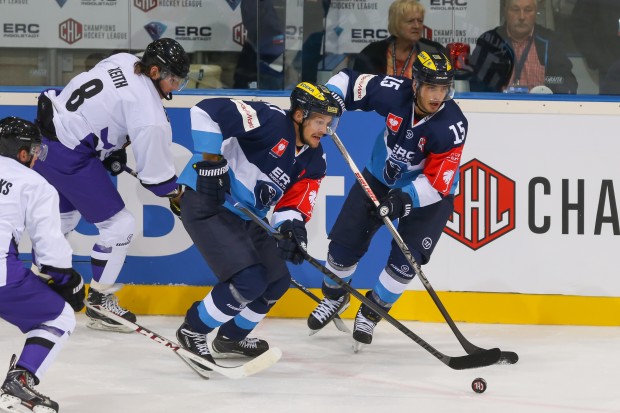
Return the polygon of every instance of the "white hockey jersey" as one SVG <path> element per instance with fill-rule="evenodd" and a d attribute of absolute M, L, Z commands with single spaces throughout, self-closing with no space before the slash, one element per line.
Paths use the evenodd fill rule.
<path fill-rule="evenodd" d="M 136 171 L 141 181 L 146 184 L 157 184 L 171 179 L 175 174 L 171 149 L 172 141 L 172 130 L 158 92 L 153 83 L 147 76 L 134 74 L 134 65 L 138 58 L 128 53 L 119 53 L 101 61 L 93 69 L 75 76 L 57 97 L 55 90 L 47 90 L 46 95 L 52 100 L 54 115 L 53 121 L 58 139 L 68 148 L 73 149 L 92 133 L 98 137 L 96 149 L 102 161 L 110 152 L 123 148 L 130 138 L 136 165 Z"/>
<path fill-rule="evenodd" d="M 44 178 L 34 171 L 13 159 L 0 155 L 0 286 L 6 285 L 8 273 L 7 266 L 7 255 L 16 253 L 16 247 L 19 243 L 24 231 L 27 230 L 39 263 L 58 268 L 72 268 L 72 249 L 61 231 L 58 193 Z"/>

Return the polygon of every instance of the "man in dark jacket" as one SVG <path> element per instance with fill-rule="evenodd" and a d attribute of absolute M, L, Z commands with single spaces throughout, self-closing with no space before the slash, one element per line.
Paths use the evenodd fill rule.
<path fill-rule="evenodd" d="M 470 82 L 470 91 L 503 92 L 518 92 L 525 93 L 537 86 L 546 86 L 554 93 L 575 94 L 577 90 L 577 81 L 572 71 L 572 64 L 561 41 L 553 31 L 536 24 L 537 0 L 508 0 L 504 10 L 505 24 L 482 34 L 478 39 L 470 61 L 473 67 L 474 74 Z"/>

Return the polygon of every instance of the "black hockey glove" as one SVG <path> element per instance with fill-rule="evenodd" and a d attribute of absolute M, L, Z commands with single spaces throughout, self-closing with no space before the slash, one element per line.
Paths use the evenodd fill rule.
<path fill-rule="evenodd" d="M 285 237 L 278 240 L 277 245 L 281 251 L 280 256 L 284 259 L 296 265 L 301 264 L 304 260 L 304 255 L 307 250 L 307 233 L 304 222 L 299 220 L 288 220 L 283 222 L 279 228 L 279 232 Z"/>
<path fill-rule="evenodd" d="M 329 92 L 339 105 L 341 109 L 341 110 L 343 114 L 346 110 L 345 104 L 343 98 L 337 93 L 333 91 Z"/>
<path fill-rule="evenodd" d="M 48 281 L 48 285 L 66 301 L 76 312 L 80 311 L 84 308 L 85 288 L 82 276 L 72 268 L 65 269 L 61 269 L 44 265 L 41 270 L 42 273 L 50 276 L 52 278 Z"/>
<path fill-rule="evenodd" d="M 391 221 L 400 218 L 408 216 L 412 208 L 412 200 L 410 196 L 399 189 L 391 189 L 387 196 L 376 209 L 376 214 L 381 218 L 388 217 Z"/>
<path fill-rule="evenodd" d="M 111 152 L 102 162 L 105 168 L 110 172 L 112 176 L 116 176 L 123 172 L 125 166 L 127 162 L 127 154 L 125 148 Z"/>
<path fill-rule="evenodd" d="M 192 165 L 198 175 L 196 183 L 196 190 L 203 198 L 202 206 L 204 209 L 203 213 L 207 216 L 212 216 L 219 212 L 219 207 L 225 203 L 225 194 L 230 191 L 230 177 L 228 173 L 229 168 L 226 159 L 222 158 L 220 161 L 201 161 Z"/>

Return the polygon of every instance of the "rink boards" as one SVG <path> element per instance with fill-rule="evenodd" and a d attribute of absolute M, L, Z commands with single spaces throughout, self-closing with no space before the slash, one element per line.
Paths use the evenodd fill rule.
<path fill-rule="evenodd" d="M 620 150 L 617 132 L 620 122 L 620 104 L 593 96 L 589 101 L 560 99 L 554 95 L 538 101 L 517 96 L 466 94 L 457 99 L 470 123 L 461 169 L 461 181 L 453 215 L 430 262 L 423 270 L 455 320 L 477 322 L 556 324 L 620 325 L 620 282 L 613 258 L 619 249 L 620 221 L 616 191 L 619 184 L 617 154 Z M 167 208 L 167 200 L 156 198 L 133 178 L 123 173 L 117 180 L 118 188 L 136 219 L 137 230 L 119 281 L 130 285 L 121 291 L 123 302 L 139 313 L 182 314 L 194 300 L 201 299 L 215 279 L 190 241 L 182 225 Z M 328 168 L 309 228 L 309 253 L 323 260 L 327 250 L 327 235 L 355 178 L 329 138 L 324 139 Z M 384 126 L 383 119 L 372 113 L 346 112 L 337 130 L 360 170 L 369 157 L 372 143 Z M 173 127 L 175 164 L 180 173 L 192 151 L 188 108 L 205 97 L 219 96 L 187 93 L 165 103 Z M 360 289 L 371 289 L 386 260 L 390 238 L 388 232 L 382 229 L 372 242 L 370 251 L 362 260 L 352 285 Z M 417 279 L 392 311 L 396 318 L 435 321 L 441 317 Z M 37 89 L 9 90 L 0 93 L 0 117 L 11 115 L 34 119 Z M 93 225 L 82 222 L 71 236 L 76 268 L 90 280 L 89 254 L 96 237 Z M 292 289 L 270 314 L 285 317 L 305 317 L 314 304 L 307 298 Z M 290 268 L 295 279 L 310 288 L 320 287 L 321 275 L 308 265 Z M 287 108 L 286 94 L 278 93 L 234 97 L 266 100 Z M 29 258 L 30 244 L 27 240 L 20 245 L 24 260 Z M 355 305 L 344 316 L 354 316 Z"/>

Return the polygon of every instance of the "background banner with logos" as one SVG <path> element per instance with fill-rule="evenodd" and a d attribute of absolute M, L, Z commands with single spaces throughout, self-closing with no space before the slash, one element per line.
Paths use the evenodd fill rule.
<path fill-rule="evenodd" d="M 497 109 L 514 107 L 514 101 L 494 102 L 492 111 L 479 109 L 489 101 L 463 100 L 456 101 L 463 107 L 470 126 L 461 167 L 461 180 L 453 214 L 429 264 L 423 269 L 436 290 L 620 297 L 620 278 L 612 261 L 620 246 L 620 218 L 617 188 L 619 183 L 616 154 L 620 151 L 620 143 L 611 132 L 617 128 L 617 116 L 597 114 L 607 107 L 617 111 L 615 103 L 598 103 L 597 110 L 583 115 L 583 103 L 576 104 L 571 112 L 557 113 L 563 102 L 549 101 L 529 105 L 521 113 L 507 113 Z M 215 279 L 194 246 L 179 220 L 169 211 L 167 200 L 158 198 L 142 187 L 136 179 L 126 174 L 122 174 L 115 180 L 128 208 L 135 215 L 137 229 L 119 283 L 211 285 Z M 346 193 L 355 180 L 349 168 L 331 141 L 327 137 L 323 141 L 327 156 L 328 174 L 321 187 L 314 215 L 309 224 L 309 252 L 318 259 L 325 260 L 328 243 L 327 235 L 341 209 Z M 374 138 L 383 131 L 384 121 L 373 113 L 345 112 L 337 131 L 360 169 L 367 163 Z M 177 172 L 183 168 L 191 152 L 189 108 L 205 96 L 182 95 L 167 104 L 174 135 L 174 153 Z M 385 264 L 391 239 L 387 230 L 381 229 L 371 244 L 370 251 L 361 261 L 353 285 L 357 288 L 371 288 Z M 94 227 L 81 223 L 71 237 L 78 269 L 90 279 L 89 255 L 96 238 Z M 35 118 L 35 93 L 1 93 L 0 100 L 14 105 L 0 105 L 0 117 L 13 115 L 31 119 Z M 295 279 L 310 287 L 319 287 L 323 276 L 311 266 L 290 267 Z M 284 107 L 285 97 L 258 97 Z M 23 241 L 20 249 L 27 258 L 31 245 Z M 414 279 L 410 289 L 422 289 L 420 282 Z M 16 107 L 18 98 L 27 103 Z"/>
<path fill-rule="evenodd" d="M 240 51 L 246 34 L 241 23 L 240 0 L 133 0 L 125 1 L 103 0 L 23 0 L 19 2 L 3 2 L 0 17 L 3 47 L 33 48 L 142 50 L 152 40 L 162 37 L 177 39 L 187 51 Z M 327 52 L 337 54 L 358 52 L 370 42 L 388 38 L 387 21 L 389 1 L 367 0 L 332 0 L 325 22 Z M 478 35 L 499 24 L 499 2 L 455 0 L 421 0 L 426 9 L 425 36 L 443 44 L 456 41 L 474 44 Z M 286 49 L 301 50 L 303 37 L 303 0 L 286 0 Z"/>

